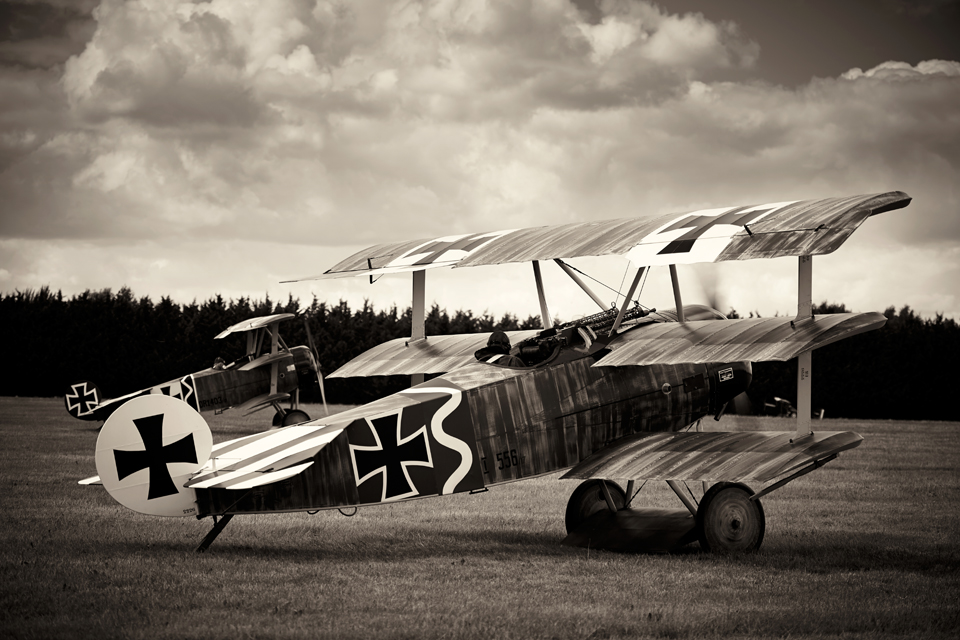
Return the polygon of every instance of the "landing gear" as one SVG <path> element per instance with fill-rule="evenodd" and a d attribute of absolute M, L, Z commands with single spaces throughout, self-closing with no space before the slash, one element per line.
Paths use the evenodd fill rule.
<path fill-rule="evenodd" d="M 604 483 L 617 511 L 626 505 L 626 496 L 622 488 L 614 482 L 603 480 L 594 479 L 583 482 L 575 489 L 568 502 L 565 515 L 565 523 L 568 534 L 574 531 L 590 516 L 603 509 L 610 509 L 601 484 Z"/>
<path fill-rule="evenodd" d="M 701 546 L 705 551 L 725 553 L 741 553 L 754 551 L 761 546 L 765 529 L 765 515 L 760 501 L 750 499 L 754 492 L 745 485 L 739 483 L 721 482 L 711 487 L 701 499 L 696 516 L 696 531 Z"/>

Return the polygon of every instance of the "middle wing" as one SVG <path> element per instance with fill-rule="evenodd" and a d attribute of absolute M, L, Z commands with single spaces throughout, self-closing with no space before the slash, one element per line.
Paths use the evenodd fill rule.
<path fill-rule="evenodd" d="M 438 374 L 454 370 L 475 361 L 475 352 L 486 345 L 490 333 L 429 336 L 426 340 L 412 341 L 408 338 L 395 339 L 374 347 L 348 362 L 327 377 L 332 378 L 362 377 L 388 375 Z M 538 334 L 538 330 L 506 331 L 513 344 Z"/>
<path fill-rule="evenodd" d="M 817 315 L 811 320 L 796 321 L 786 317 L 651 323 L 633 327 L 611 339 L 607 346 L 610 351 L 596 362 L 593 367 L 752 361 L 787 361 L 800 354 L 857 334 L 882 327 L 887 320 L 881 313 L 871 312 Z M 419 341 L 400 338 L 379 345 L 354 358 L 329 376 L 334 378 L 445 373 L 475 362 L 474 352 L 485 345 L 489 334 L 456 334 L 435 336 Z M 541 333 L 536 330 L 507 332 L 513 345 Z"/>
<path fill-rule="evenodd" d="M 887 320 L 882 314 L 875 312 L 818 315 L 799 321 L 784 317 L 694 321 L 683 323 L 658 323 L 636 327 L 617 336 L 609 345 L 611 352 L 592 366 L 617 366 L 748 361 L 787 361 L 801 354 L 854 335 L 882 327 Z"/>

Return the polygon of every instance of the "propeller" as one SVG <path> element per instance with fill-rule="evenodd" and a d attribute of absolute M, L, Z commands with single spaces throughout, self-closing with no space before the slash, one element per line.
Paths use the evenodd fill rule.
<path fill-rule="evenodd" d="M 322 400 L 324 407 L 325 415 L 329 413 L 326 400 L 325 391 L 322 373 L 320 365 L 320 361 L 319 354 L 314 341 L 310 327 L 309 317 L 304 313 L 303 318 L 309 347 L 313 355 L 318 384 L 320 388 Z"/>
<path fill-rule="evenodd" d="M 694 264 L 692 266 L 698 282 L 703 292 L 707 305 L 718 312 L 726 314 L 723 310 L 726 301 L 722 295 L 720 289 L 720 279 L 718 270 L 714 264 Z M 731 308 L 727 306 L 728 311 Z"/>

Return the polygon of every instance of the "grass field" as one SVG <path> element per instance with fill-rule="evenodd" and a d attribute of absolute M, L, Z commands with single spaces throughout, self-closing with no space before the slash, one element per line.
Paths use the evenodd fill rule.
<path fill-rule="evenodd" d="M 866 438 L 859 448 L 763 499 L 768 528 L 761 552 L 741 558 L 706 555 L 694 545 L 675 555 L 630 555 L 562 547 L 564 506 L 576 483 L 549 477 L 506 485 L 476 496 L 462 495 L 359 510 L 354 518 L 333 512 L 236 517 L 205 555 L 193 552 L 212 522 L 144 517 L 116 504 L 101 487 L 80 487 L 75 481 L 94 474 L 95 425 L 70 419 L 60 399 L 0 398 L 0 471 L 3 519 L 0 529 L 0 636 L 15 638 L 464 638 L 478 638 L 957 637 L 960 633 L 960 423 L 824 421 L 818 430 L 856 430 Z M 265 414 L 242 418 L 231 412 L 209 418 L 216 442 L 263 429 Z M 726 417 L 716 429 L 791 429 L 787 420 Z M 678 507 L 669 489 L 646 486 L 637 503 Z"/>

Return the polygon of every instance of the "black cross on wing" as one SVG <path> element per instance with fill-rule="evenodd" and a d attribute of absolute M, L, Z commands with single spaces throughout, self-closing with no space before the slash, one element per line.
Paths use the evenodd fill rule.
<path fill-rule="evenodd" d="M 660 231 L 660 233 L 691 227 L 690 230 L 672 241 L 658 253 L 659 255 L 691 252 L 696 240 L 701 237 L 714 226 L 723 224 L 744 227 L 770 211 L 770 208 L 745 211 L 746 207 L 739 207 L 720 215 L 702 215 L 685 218 L 680 220 Z"/>

